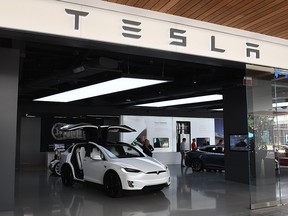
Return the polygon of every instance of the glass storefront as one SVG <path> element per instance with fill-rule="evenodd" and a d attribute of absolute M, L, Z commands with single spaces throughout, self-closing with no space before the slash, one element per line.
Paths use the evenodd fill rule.
<path fill-rule="evenodd" d="M 248 135 L 248 141 L 250 149 L 249 154 L 249 174 L 250 196 L 251 209 L 273 206 L 288 203 L 288 183 L 287 179 L 288 175 L 288 106 L 288 76 L 283 72 L 280 73 L 272 68 L 267 68 L 248 66 L 246 70 L 246 75 L 245 80 L 247 95 Z"/>
<path fill-rule="evenodd" d="M 288 142 L 288 75 L 287 71 L 275 70 L 274 77 L 272 84 L 272 96 L 273 94 L 272 103 L 274 115 L 273 129 L 274 133 L 273 139 L 275 144 L 275 157 L 277 164 L 277 169 L 279 176 L 279 193 L 281 204 L 287 204 L 288 202 Z"/>

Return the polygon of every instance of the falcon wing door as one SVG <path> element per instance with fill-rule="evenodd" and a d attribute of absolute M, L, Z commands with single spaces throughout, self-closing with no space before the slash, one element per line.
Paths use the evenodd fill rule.
<path fill-rule="evenodd" d="M 108 129 L 109 132 L 136 132 L 136 130 L 128 126 L 124 125 L 119 125 L 121 126 L 109 126 Z"/>
<path fill-rule="evenodd" d="M 60 130 L 67 131 L 75 131 L 79 130 L 84 131 L 85 135 L 85 140 L 88 141 L 92 141 L 97 142 L 102 137 L 101 135 L 100 126 L 92 125 L 94 124 L 84 123 L 80 123 L 78 124 L 68 124 L 60 128 Z"/>
<path fill-rule="evenodd" d="M 81 123 L 77 124 L 68 124 L 60 128 L 60 130 L 66 131 L 81 130 L 85 132 L 85 139 L 88 141 L 93 141 L 99 144 L 103 144 L 107 143 L 108 133 L 113 132 L 119 133 L 120 132 L 135 132 L 136 130 L 130 127 L 125 125 L 113 126 L 104 125 L 102 126 L 97 126 L 92 124 L 86 123 Z"/>
<path fill-rule="evenodd" d="M 66 125 L 61 127 L 60 130 L 66 131 L 70 131 L 75 130 L 89 128 L 93 128 L 97 130 L 99 127 L 100 126 L 96 126 L 88 123 L 80 123 L 78 124 L 66 124 Z"/>

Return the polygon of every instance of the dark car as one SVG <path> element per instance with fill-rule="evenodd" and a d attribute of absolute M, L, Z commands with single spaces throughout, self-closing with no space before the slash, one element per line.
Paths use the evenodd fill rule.
<path fill-rule="evenodd" d="M 206 171 L 213 170 L 220 171 L 224 170 L 224 153 L 223 148 L 215 145 L 209 145 L 207 146 L 200 147 L 196 150 L 187 152 L 186 154 L 185 161 L 185 165 L 191 167 L 192 167 L 193 171 L 194 171 L 198 172 L 203 170 L 206 169 Z"/>

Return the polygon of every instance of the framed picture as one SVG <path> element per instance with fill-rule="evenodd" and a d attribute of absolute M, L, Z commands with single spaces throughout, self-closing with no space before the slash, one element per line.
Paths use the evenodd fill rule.
<path fill-rule="evenodd" d="M 231 151 L 248 151 L 248 135 L 246 134 L 231 134 L 230 136 L 230 140 L 229 147 Z"/>
<path fill-rule="evenodd" d="M 169 146 L 169 138 L 163 138 L 155 137 L 157 138 L 153 138 L 153 144 L 154 148 L 168 148 Z"/>
<path fill-rule="evenodd" d="M 202 137 L 204 138 L 196 138 L 196 142 L 198 147 L 209 145 L 210 145 L 210 138 L 206 137 Z"/>

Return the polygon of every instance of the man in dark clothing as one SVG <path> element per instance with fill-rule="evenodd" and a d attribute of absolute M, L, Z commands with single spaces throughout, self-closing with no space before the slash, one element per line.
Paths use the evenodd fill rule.
<path fill-rule="evenodd" d="M 142 149 L 143 147 L 143 152 L 149 156 L 152 157 L 153 153 L 152 155 L 152 151 L 154 151 L 154 149 L 152 145 L 151 145 L 149 140 L 147 139 L 145 139 L 144 143 Z"/>

